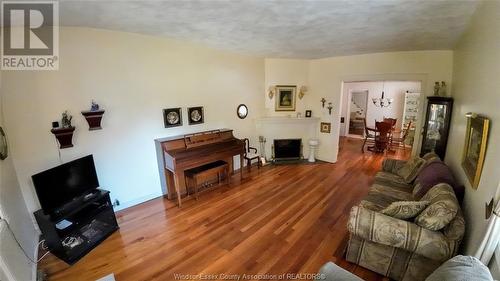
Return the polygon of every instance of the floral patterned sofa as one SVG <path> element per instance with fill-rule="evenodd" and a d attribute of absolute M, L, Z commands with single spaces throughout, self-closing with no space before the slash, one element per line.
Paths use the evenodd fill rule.
<path fill-rule="evenodd" d="M 350 233 L 346 256 L 347 260 L 395 280 L 423 280 L 445 261 L 456 255 L 465 231 L 465 225 L 459 201 L 454 193 L 463 193 L 462 187 L 456 185 L 448 168 L 435 154 L 428 154 L 421 158 L 415 157 L 407 161 L 384 159 L 382 171 L 375 176 L 375 181 L 366 197 L 362 200 L 360 204 L 352 208 L 348 224 L 348 229 Z"/>

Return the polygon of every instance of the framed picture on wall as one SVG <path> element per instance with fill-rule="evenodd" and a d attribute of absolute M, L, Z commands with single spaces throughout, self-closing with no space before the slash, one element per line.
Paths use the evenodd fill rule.
<path fill-rule="evenodd" d="M 182 112 L 181 108 L 169 108 L 163 110 L 164 124 L 165 128 L 180 126 L 182 125 Z"/>
<path fill-rule="evenodd" d="M 295 111 L 296 107 L 296 86 L 276 86 L 276 94 L 275 101 L 276 99 L 275 107 L 275 111 Z"/>
<path fill-rule="evenodd" d="M 306 110 L 305 113 L 305 117 L 308 118 L 312 117 L 312 111 L 310 110 Z"/>
<path fill-rule="evenodd" d="M 485 156 L 487 143 L 489 124 L 489 119 L 479 116 L 467 117 L 467 127 L 466 136 L 462 161 L 462 166 L 473 188 L 477 189 L 480 179 Z"/>
<path fill-rule="evenodd" d="M 188 121 L 189 125 L 194 125 L 204 123 L 204 114 L 203 107 L 199 106 L 197 107 L 189 107 L 188 110 Z"/>
<path fill-rule="evenodd" d="M 331 123 L 329 122 L 321 122 L 320 127 L 320 132 L 323 133 L 330 133 L 331 131 Z"/>

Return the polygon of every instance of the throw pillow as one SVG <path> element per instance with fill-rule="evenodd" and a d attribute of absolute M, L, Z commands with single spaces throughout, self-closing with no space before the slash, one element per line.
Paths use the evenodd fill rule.
<path fill-rule="evenodd" d="M 425 165 L 418 174 L 418 175 L 415 181 L 415 186 L 412 193 L 413 193 L 414 198 L 419 199 L 423 197 L 432 187 L 439 183 L 446 183 L 452 186 L 458 199 L 462 198 L 461 197 L 461 191 L 459 187 L 456 183 L 452 174 L 450 170 L 446 164 L 440 161 L 439 162 L 435 162 Z"/>
<path fill-rule="evenodd" d="M 440 230 L 450 223 L 456 215 L 459 209 L 459 205 L 455 195 L 451 186 L 445 183 L 440 183 L 431 188 L 422 198 L 420 201 L 430 201 L 430 205 L 426 208 L 416 217 L 415 222 L 418 225 L 424 228 L 435 231 Z"/>
<path fill-rule="evenodd" d="M 405 163 L 396 173 L 404 179 L 406 183 L 410 183 L 415 179 L 423 165 L 425 164 L 425 160 L 419 157 L 413 157 Z"/>
<path fill-rule="evenodd" d="M 398 201 L 392 203 L 384 209 L 380 211 L 381 213 L 395 218 L 402 219 L 409 219 L 415 217 L 423 211 L 430 203 L 430 201 Z"/>

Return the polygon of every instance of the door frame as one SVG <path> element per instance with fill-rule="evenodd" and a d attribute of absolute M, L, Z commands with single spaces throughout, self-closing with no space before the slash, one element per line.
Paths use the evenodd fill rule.
<path fill-rule="evenodd" d="M 349 89 L 348 95 L 346 115 L 345 122 L 345 128 L 346 132 L 345 136 L 351 138 L 359 138 L 363 139 L 365 137 L 365 133 L 364 131 L 362 135 L 350 134 L 349 135 L 350 119 L 350 112 L 351 114 L 350 105 L 351 101 L 353 92 L 366 92 L 366 99 L 365 103 L 366 107 L 365 114 L 365 118 L 366 118 L 368 110 L 369 89 L 360 89 L 352 90 L 354 89 Z"/>

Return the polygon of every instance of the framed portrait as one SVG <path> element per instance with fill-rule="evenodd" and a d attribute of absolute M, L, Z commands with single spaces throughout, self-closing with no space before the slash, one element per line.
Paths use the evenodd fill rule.
<path fill-rule="evenodd" d="M 164 124 L 165 128 L 180 126 L 182 125 L 182 112 L 181 108 L 169 108 L 163 110 Z"/>
<path fill-rule="evenodd" d="M 477 189 L 480 179 L 486 152 L 488 134 L 489 124 L 489 119 L 479 116 L 467 117 L 467 127 L 466 136 L 462 161 L 462 166 L 473 188 Z"/>
<path fill-rule="evenodd" d="M 308 118 L 312 117 L 312 111 L 310 110 L 306 110 L 305 113 L 305 117 Z"/>
<path fill-rule="evenodd" d="M 194 125 L 204 123 L 204 114 L 203 107 L 199 107 L 189 107 L 188 110 L 188 121 L 189 125 Z"/>
<path fill-rule="evenodd" d="M 276 86 L 276 95 L 275 99 L 276 101 L 275 107 L 275 111 L 295 111 L 296 107 L 296 86 Z"/>
<path fill-rule="evenodd" d="M 327 122 L 321 122 L 320 127 L 320 132 L 323 133 L 330 133 L 331 131 L 331 123 Z"/>

